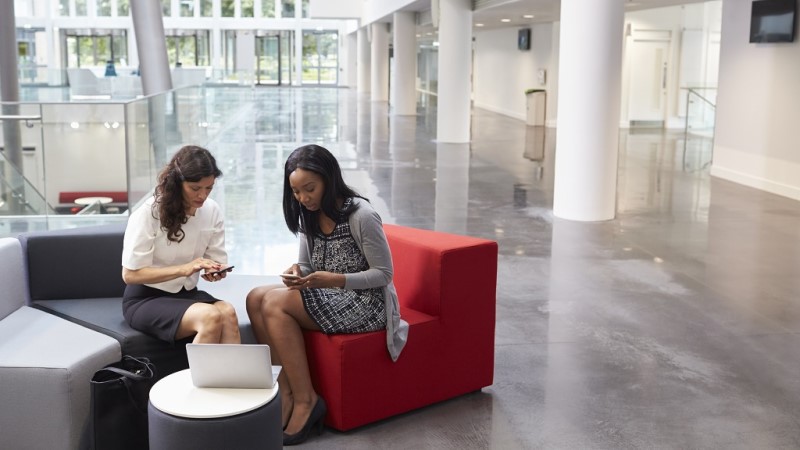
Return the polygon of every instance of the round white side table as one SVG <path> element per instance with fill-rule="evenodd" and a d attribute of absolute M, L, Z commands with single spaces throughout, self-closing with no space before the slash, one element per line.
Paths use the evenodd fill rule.
<path fill-rule="evenodd" d="M 196 388 L 192 383 L 190 369 L 184 369 L 160 380 L 151 388 L 148 409 L 149 437 L 150 450 L 220 448 L 240 450 L 282 448 L 282 435 L 280 399 L 277 395 L 278 385 L 271 389 Z"/>

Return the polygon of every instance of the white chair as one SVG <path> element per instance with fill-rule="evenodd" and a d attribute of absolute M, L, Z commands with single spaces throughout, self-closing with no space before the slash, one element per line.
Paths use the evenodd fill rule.
<path fill-rule="evenodd" d="M 85 68 L 68 68 L 67 73 L 71 96 L 87 96 L 91 97 L 102 96 L 110 96 L 110 83 L 100 83 L 101 80 L 90 70 Z"/>

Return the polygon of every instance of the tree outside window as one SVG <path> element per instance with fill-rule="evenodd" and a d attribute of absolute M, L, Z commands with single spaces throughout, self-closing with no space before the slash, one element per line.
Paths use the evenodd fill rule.
<path fill-rule="evenodd" d="M 262 0 L 261 4 L 262 8 L 261 13 L 261 17 L 268 18 L 275 18 L 275 0 Z"/>

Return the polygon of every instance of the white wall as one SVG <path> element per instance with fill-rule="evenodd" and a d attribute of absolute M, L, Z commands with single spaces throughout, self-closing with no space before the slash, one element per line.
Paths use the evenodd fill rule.
<path fill-rule="evenodd" d="M 534 88 L 547 90 L 548 104 L 546 112 L 548 125 L 553 126 L 552 122 L 555 118 L 556 90 L 554 89 L 557 78 L 557 52 L 553 52 L 557 39 L 558 28 L 551 23 L 532 25 L 531 30 L 531 49 L 523 52 L 517 48 L 517 28 L 491 30 L 475 32 L 473 71 L 473 94 L 474 106 L 520 119 L 525 121 L 526 109 L 526 101 L 525 90 Z M 537 69 L 546 69 L 545 84 L 539 84 L 537 78 Z"/>
<path fill-rule="evenodd" d="M 334 1 L 328 0 L 309 0 L 309 16 L 312 18 L 340 19 L 349 18 L 361 18 L 363 0 L 338 0 Z"/>
<path fill-rule="evenodd" d="M 800 42 L 773 44 L 749 44 L 750 2 L 725 1 L 722 13 L 722 35 L 712 175 L 781 195 L 800 200 L 800 126 L 800 105 Z"/>

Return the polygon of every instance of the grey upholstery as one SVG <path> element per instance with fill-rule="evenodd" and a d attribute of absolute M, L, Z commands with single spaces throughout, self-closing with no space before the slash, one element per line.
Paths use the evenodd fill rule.
<path fill-rule="evenodd" d="M 125 223 L 102 226 L 29 233 L 19 236 L 27 257 L 28 277 L 32 302 L 32 306 L 114 338 L 119 342 L 123 354 L 148 357 L 156 365 L 157 379 L 188 367 L 184 346 L 188 340 L 171 345 L 132 329 L 123 319 L 121 303 L 125 285 L 121 277 L 121 258 Z"/>
<path fill-rule="evenodd" d="M 202 449 L 253 450 L 282 449 L 283 445 L 282 437 L 280 397 L 277 397 L 265 405 L 249 412 L 233 416 L 209 419 L 195 419 L 174 416 L 160 411 L 150 403 L 148 407 L 149 445 L 150 450 L 189 450 Z"/>
<path fill-rule="evenodd" d="M 19 240 L 8 238 L 0 240 L 0 257 L 5 267 L 0 273 L 0 386 L 0 449 L 74 449 L 80 447 L 83 434 L 88 424 L 89 408 L 89 381 L 95 371 L 120 359 L 120 348 L 117 341 L 101 334 L 25 305 L 29 293 L 23 275 L 25 263 Z"/>
<path fill-rule="evenodd" d="M 0 261 L 3 261 L 3 270 L 0 270 L 0 286 L 2 286 L 2 291 L 0 291 L 0 320 L 1 320 L 25 304 L 28 298 L 28 291 L 27 286 L 24 282 L 24 276 L 25 266 L 19 242 L 16 239 L 6 238 L 0 240 Z"/>
<path fill-rule="evenodd" d="M 60 299 L 72 299 L 122 297 L 125 287 L 121 277 L 121 255 L 125 223 L 111 225 L 29 233 L 19 236 L 26 255 L 28 270 L 30 296 L 32 301 Z"/>

